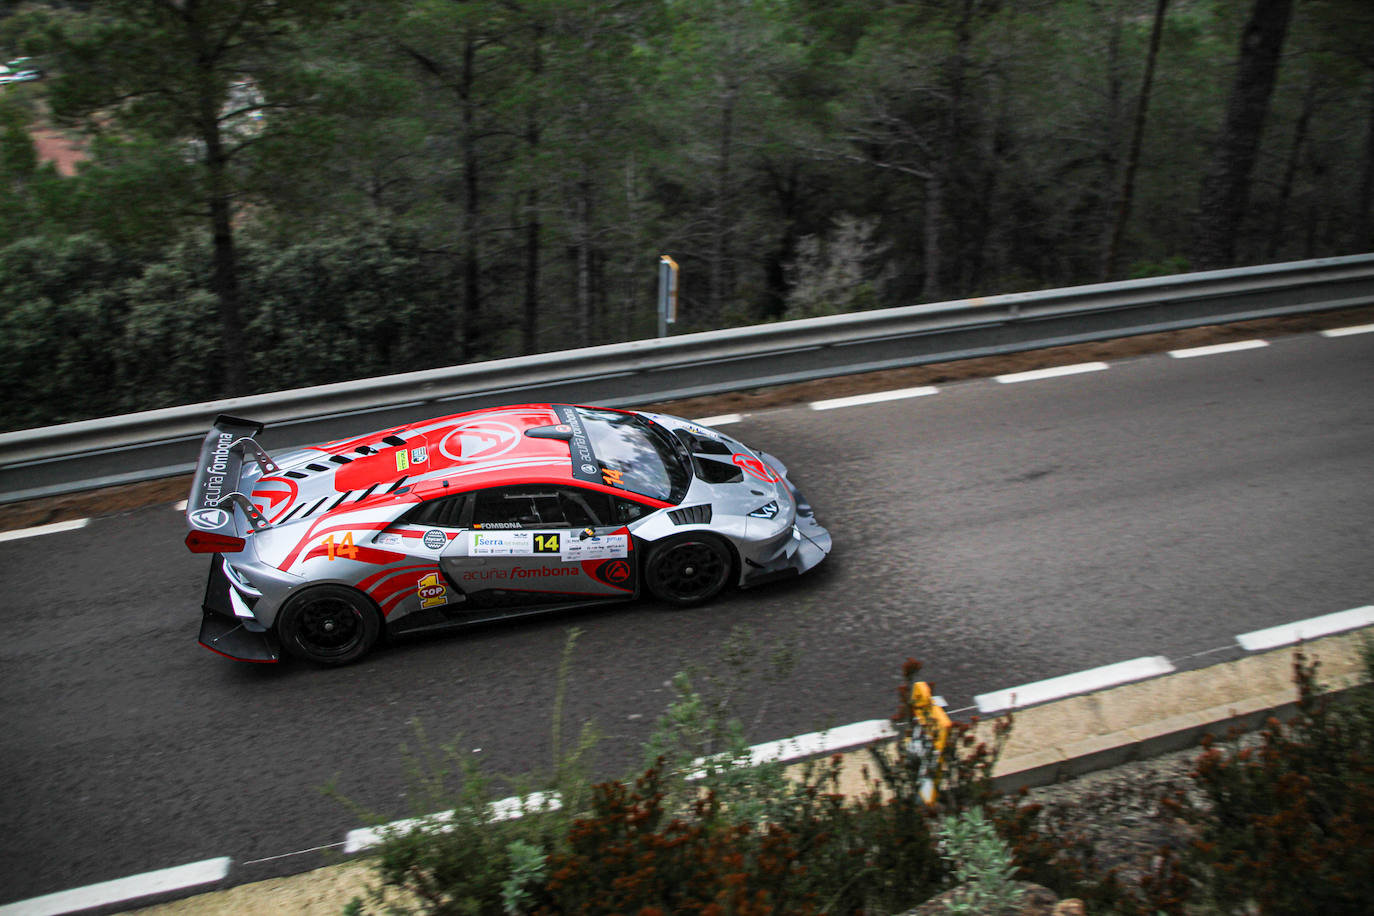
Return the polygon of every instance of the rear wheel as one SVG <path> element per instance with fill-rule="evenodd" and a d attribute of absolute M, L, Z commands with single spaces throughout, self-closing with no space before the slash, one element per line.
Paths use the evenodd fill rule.
<path fill-rule="evenodd" d="M 283 608 L 277 620 L 277 629 L 283 648 L 292 655 L 323 665 L 342 665 L 358 660 L 377 642 L 381 631 L 380 615 L 370 600 L 359 592 L 346 586 L 324 585 L 304 590 L 289 600 Z"/>
<path fill-rule="evenodd" d="M 680 607 L 690 606 L 707 601 L 721 591 L 728 582 L 732 569 L 731 555 L 728 547 L 717 538 L 707 535 L 683 534 L 651 546 L 646 564 L 646 584 L 651 593 L 661 600 Z"/>

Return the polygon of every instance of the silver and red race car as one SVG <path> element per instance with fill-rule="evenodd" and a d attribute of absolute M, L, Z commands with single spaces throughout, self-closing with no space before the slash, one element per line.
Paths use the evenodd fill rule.
<path fill-rule="evenodd" d="M 535 404 L 469 412 L 271 456 L 255 441 L 262 424 L 221 415 L 204 440 L 187 508 L 189 550 L 214 554 L 204 601 L 200 644 L 229 658 L 272 663 L 285 653 L 329 666 L 352 662 L 366 653 L 383 635 L 493 620 L 649 595 L 671 606 L 703 603 L 730 584 L 746 587 L 810 570 L 829 553 L 832 541 L 777 459 L 703 426 L 669 415 L 558 404 Z"/>

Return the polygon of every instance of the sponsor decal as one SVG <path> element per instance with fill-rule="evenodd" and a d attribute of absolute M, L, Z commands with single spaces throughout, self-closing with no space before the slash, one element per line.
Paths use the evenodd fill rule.
<path fill-rule="evenodd" d="M 207 475 L 204 481 L 202 498 L 202 502 L 215 503 L 221 498 L 229 464 L 230 448 L 235 439 L 234 434 L 227 432 L 220 432 L 211 453 L 209 462 L 205 468 Z"/>
<path fill-rule="evenodd" d="M 454 427 L 442 440 L 439 447 L 441 453 L 454 461 L 474 461 L 491 459 L 509 452 L 519 444 L 520 437 L 514 426 L 498 420 L 484 419 L 470 421 Z"/>
<path fill-rule="evenodd" d="M 404 449 L 400 449 L 395 454 L 396 472 L 401 472 L 406 471 L 409 467 L 410 462 L 408 452 Z"/>
<path fill-rule="evenodd" d="M 400 534 L 392 532 L 378 534 L 374 539 L 374 543 L 381 546 L 393 546 L 391 547 L 403 546 L 405 540 Z"/>
<path fill-rule="evenodd" d="M 413 464 L 422 464 L 428 461 L 427 447 L 423 447 L 412 448 L 410 455 L 410 459 Z"/>
<path fill-rule="evenodd" d="M 733 463 L 751 476 L 763 481 L 773 483 L 779 482 L 781 478 L 767 465 L 759 459 L 744 454 L 738 453 L 732 456 Z"/>
<path fill-rule="evenodd" d="M 425 547 L 431 550 L 441 550 L 447 545 L 448 541 L 447 537 L 444 532 L 436 529 L 427 530 L 423 537 L 423 543 Z"/>
<path fill-rule="evenodd" d="M 574 477 L 581 480 L 596 483 L 601 483 L 600 467 L 582 423 L 581 417 L 573 406 L 559 405 L 554 407 L 561 426 L 566 426 L 571 432 L 569 447 L 574 469 Z"/>
<path fill-rule="evenodd" d="M 470 532 L 469 554 L 475 556 L 528 556 L 533 554 L 533 532 L 515 532 L 496 534 L 484 532 Z"/>
<path fill-rule="evenodd" d="M 558 566 L 556 567 L 516 567 L 508 569 L 482 569 L 465 571 L 462 576 L 463 581 L 481 583 L 497 581 L 503 582 L 517 580 L 540 580 L 554 578 L 564 578 L 580 576 L 582 572 L 576 567 Z"/>
<path fill-rule="evenodd" d="M 606 559 L 620 559 L 628 556 L 628 534 L 612 534 L 576 540 L 564 538 L 559 557 L 566 563 Z"/>
<path fill-rule="evenodd" d="M 204 530 L 216 530 L 229 522 L 229 515 L 227 511 L 217 508 L 203 508 L 189 513 L 188 520 L 193 526 Z"/>
<path fill-rule="evenodd" d="M 448 599 L 446 587 L 440 579 L 440 575 L 436 572 L 422 576 L 417 582 L 417 592 L 420 602 L 420 607 L 423 609 L 447 605 Z"/>
<path fill-rule="evenodd" d="M 630 578 L 631 569 L 627 560 L 612 560 L 602 565 L 598 571 L 600 575 L 605 581 L 615 584 L 621 583 Z"/>
<path fill-rule="evenodd" d="M 521 527 L 519 522 L 495 522 L 493 523 L 477 523 L 472 526 L 476 529 L 493 530 L 502 530 L 517 529 Z"/>

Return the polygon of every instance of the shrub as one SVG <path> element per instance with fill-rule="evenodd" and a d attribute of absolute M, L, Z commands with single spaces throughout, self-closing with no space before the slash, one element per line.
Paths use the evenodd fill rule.
<path fill-rule="evenodd" d="M 1299 694 L 1296 714 L 1288 725 L 1270 718 L 1256 745 L 1244 746 L 1234 732 L 1226 743 L 1207 740 L 1192 777 L 1199 799 L 1178 793 L 1169 804 L 1196 832 L 1196 838 L 1184 855 L 1184 866 L 1211 901 L 1225 910 L 1256 908 L 1266 916 L 1319 912 L 1326 916 L 1368 913 L 1374 894 L 1374 683 L 1374 643 L 1366 642 L 1364 650 L 1365 683 L 1350 692 L 1343 707 L 1335 705 L 1318 690 L 1318 662 L 1309 662 L 1302 651 L 1295 652 L 1293 671 Z"/>

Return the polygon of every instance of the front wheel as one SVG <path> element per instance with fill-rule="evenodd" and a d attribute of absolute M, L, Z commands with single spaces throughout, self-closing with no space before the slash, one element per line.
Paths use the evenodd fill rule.
<path fill-rule="evenodd" d="M 705 602 L 720 592 L 729 581 L 732 565 L 729 548 L 718 539 L 710 536 L 685 534 L 668 539 L 651 547 L 646 564 L 646 584 L 650 592 L 660 600 L 681 607 L 689 606 Z"/>
<path fill-rule="evenodd" d="M 348 664 L 362 657 L 379 639 L 381 628 L 380 615 L 369 599 L 353 589 L 334 585 L 323 585 L 307 589 L 292 597 L 283 608 L 277 620 L 277 629 L 283 648 L 294 656 L 320 664 L 334 666 Z"/>

